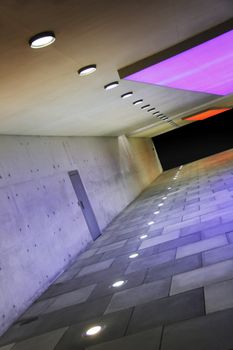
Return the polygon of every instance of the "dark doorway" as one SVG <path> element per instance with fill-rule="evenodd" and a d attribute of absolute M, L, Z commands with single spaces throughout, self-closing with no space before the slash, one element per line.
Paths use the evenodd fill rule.
<path fill-rule="evenodd" d="M 195 122 L 158 136 L 154 137 L 153 141 L 163 168 L 165 170 L 176 167 L 182 164 L 186 164 L 205 157 L 224 151 L 233 147 L 233 136 L 232 132 L 233 128 L 233 110 L 228 111 L 205 120 Z"/>
<path fill-rule="evenodd" d="M 79 173 L 77 170 L 75 170 L 68 173 L 75 192 L 78 199 L 78 203 L 81 208 L 91 235 L 93 239 L 94 240 L 98 238 L 101 234 L 96 218 L 90 203 Z"/>

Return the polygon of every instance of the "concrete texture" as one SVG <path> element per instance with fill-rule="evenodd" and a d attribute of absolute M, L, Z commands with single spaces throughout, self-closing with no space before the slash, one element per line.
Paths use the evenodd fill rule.
<path fill-rule="evenodd" d="M 68 175 L 68 171 L 78 169 L 99 225 L 102 230 L 160 173 L 161 168 L 152 148 L 152 142 L 147 139 L 128 139 L 124 136 L 113 138 L 43 137 L 28 137 L 0 136 L 0 253 L 0 279 L 1 283 L 0 294 L 0 334 L 29 307 L 32 303 L 51 283 L 63 271 L 70 265 L 92 240 Z M 85 271 L 85 267 L 80 266 L 75 269 L 68 270 L 60 279 L 61 283 L 72 278 L 80 271 Z M 91 251 L 86 253 L 86 258 L 96 253 Z M 116 243 L 116 247 L 121 247 L 123 243 Z M 103 251 L 115 248 L 107 246 Z"/>
<path fill-rule="evenodd" d="M 14 324 L 0 339 L 0 347 L 10 344 L 35 344 L 35 339 L 45 339 L 52 332 L 67 329 L 63 335 L 54 346 L 53 350 L 113 349 L 121 347 L 130 348 L 147 344 L 149 349 L 170 350 L 233 350 L 232 324 L 233 320 L 232 282 L 233 275 L 232 240 L 232 207 L 222 205 L 230 202 L 233 195 L 233 149 L 229 151 L 186 165 L 180 169 L 177 180 L 172 180 L 179 169 L 173 169 L 163 173 L 104 230 L 104 234 L 93 243 L 88 250 L 75 260 L 72 266 L 50 286 L 46 292 Z M 94 337 L 85 336 L 86 329 L 95 325 L 102 325 L 102 332 Z M 167 198 L 158 215 L 153 214 L 164 194 Z M 120 280 L 127 281 L 122 287 L 113 288 L 111 284 Z M 137 251 L 139 256 L 130 260 L 129 255 Z M 149 235 L 143 242 L 140 238 L 141 234 Z M 79 298 L 75 299 L 76 294 L 85 297 L 81 303 Z M 51 300 L 57 305 L 56 310 L 51 310 L 52 305 Z M 138 249 L 147 241 L 151 243 L 142 249 Z M 90 273 L 80 275 L 80 271 L 89 271 Z M 43 346 L 37 350 L 47 350 L 42 342 Z M 154 221 L 154 225 L 148 226 L 149 221 Z M 83 296 L 84 287 L 88 292 Z M 221 192 L 225 200 L 221 201 Z M 69 299 L 72 305 L 67 306 Z M 70 300 L 69 295 L 75 297 Z"/>

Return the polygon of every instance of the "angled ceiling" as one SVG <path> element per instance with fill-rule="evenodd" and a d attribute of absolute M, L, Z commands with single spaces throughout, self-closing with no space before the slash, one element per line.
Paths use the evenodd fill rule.
<path fill-rule="evenodd" d="M 136 2 L 131 0 L 120 1 L 84 0 L 2 0 L 0 4 L 1 42 L 0 73 L 1 84 L 0 89 L 0 134 L 100 136 L 120 135 L 124 133 L 135 136 L 153 136 L 167 131 L 173 128 L 170 124 L 156 119 L 151 113 L 141 110 L 140 106 L 133 106 L 132 102 L 140 98 L 175 121 L 178 127 L 189 122 L 180 119 L 204 106 L 208 107 L 215 104 L 224 106 L 233 104 L 233 96 L 221 97 L 204 93 L 197 93 L 121 80 L 118 88 L 108 91 L 103 90 L 104 85 L 119 78 L 118 73 L 119 69 L 160 51 L 229 19 L 233 12 L 233 0 L 152 0 Z M 33 50 L 28 45 L 28 40 L 32 35 L 45 30 L 54 30 L 57 39 L 53 45 L 39 50 Z M 97 72 L 84 78 L 77 75 L 77 70 L 81 67 L 92 63 L 97 64 Z M 133 97 L 123 100 L 119 96 L 128 91 L 134 91 Z"/>

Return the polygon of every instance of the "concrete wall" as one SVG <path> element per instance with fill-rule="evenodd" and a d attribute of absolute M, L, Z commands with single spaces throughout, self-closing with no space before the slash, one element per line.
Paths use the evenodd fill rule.
<path fill-rule="evenodd" d="M 151 141 L 147 139 L 128 139 L 123 136 L 115 138 L 40 137 L 0 136 L 0 335 L 64 269 L 87 245 L 91 238 L 79 206 L 77 200 L 67 172 L 78 168 L 101 230 L 150 183 L 161 171 L 160 164 L 154 153 Z"/>

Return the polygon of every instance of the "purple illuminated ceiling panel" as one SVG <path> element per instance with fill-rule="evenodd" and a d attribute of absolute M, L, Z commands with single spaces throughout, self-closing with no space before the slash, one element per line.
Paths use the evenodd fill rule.
<path fill-rule="evenodd" d="M 180 89 L 219 95 L 227 95 L 233 93 L 233 29 L 227 32 L 201 44 L 160 62 L 125 77 L 125 79 L 140 82 Z"/>

